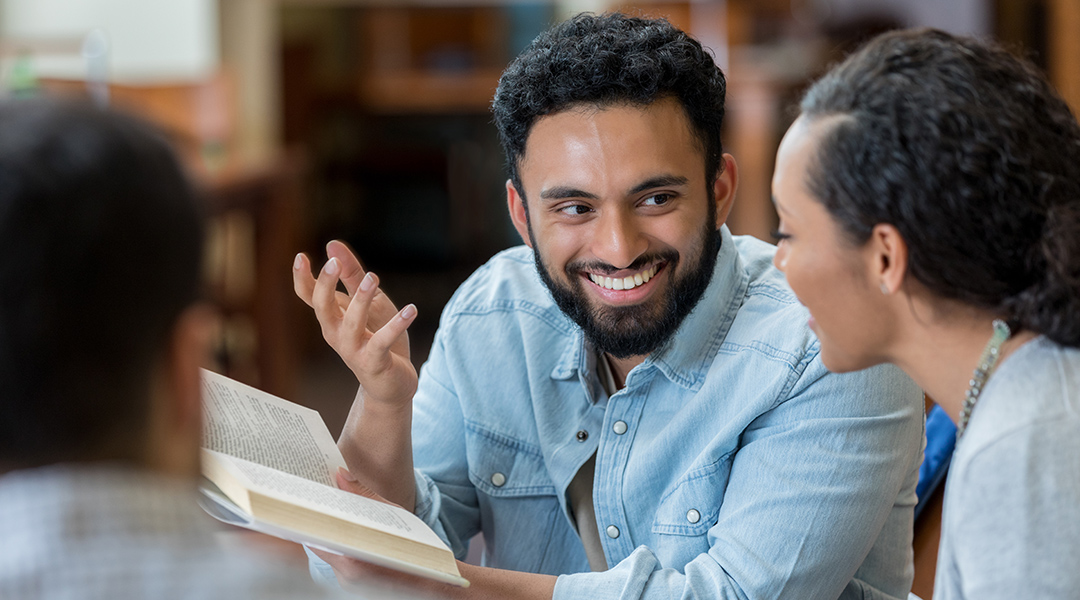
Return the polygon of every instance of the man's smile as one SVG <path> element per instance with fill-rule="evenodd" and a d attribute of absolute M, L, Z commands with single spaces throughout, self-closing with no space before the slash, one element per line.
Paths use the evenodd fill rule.
<path fill-rule="evenodd" d="M 580 277 L 588 282 L 587 286 L 595 296 L 605 304 L 626 306 L 638 304 L 644 301 L 652 295 L 659 282 L 660 277 L 667 269 L 669 262 L 661 260 L 636 271 L 625 269 L 609 274 L 585 270 L 580 272 Z"/>
<path fill-rule="evenodd" d="M 586 273 L 589 279 L 598 286 L 610 290 L 629 290 L 642 285 L 647 282 L 654 276 L 663 263 L 658 263 L 634 273 L 614 277 L 593 273 Z"/>

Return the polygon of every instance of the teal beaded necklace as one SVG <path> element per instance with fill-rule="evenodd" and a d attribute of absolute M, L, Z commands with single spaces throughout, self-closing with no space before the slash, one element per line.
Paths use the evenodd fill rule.
<path fill-rule="evenodd" d="M 994 319 L 993 324 L 993 334 L 982 352 L 967 389 L 964 400 L 957 429 L 957 441 L 961 438 L 967 428 L 972 412 L 987 381 L 994 369 L 1000 356 L 1000 349 L 1002 345 L 1011 335 L 1011 330 L 1007 323 L 1000 319 Z"/>

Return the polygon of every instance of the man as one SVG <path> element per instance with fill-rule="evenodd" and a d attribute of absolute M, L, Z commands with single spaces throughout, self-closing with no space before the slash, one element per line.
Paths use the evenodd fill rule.
<path fill-rule="evenodd" d="M 198 301 L 203 226 L 193 191 L 164 140 L 139 122 L 89 107 L 26 101 L 0 104 L 0 247 L 5 257 L 0 268 L 0 598 L 25 600 L 41 598 L 154 599 L 321 598 L 331 594 L 314 586 L 305 572 L 284 567 L 268 557 L 238 550 L 226 554 L 214 540 L 214 523 L 195 504 L 202 422 L 200 367 L 207 357 L 211 313 Z"/>
<path fill-rule="evenodd" d="M 734 239 L 724 226 L 738 183 L 735 161 L 719 145 L 726 82 L 703 47 L 667 23 L 613 15 L 581 15 L 541 35 L 503 74 L 493 108 L 508 160 L 507 198 L 511 219 L 528 247 L 503 251 L 468 279 L 447 305 L 428 361 L 419 378 L 409 364 L 406 330 L 416 313 L 411 304 L 398 313 L 349 252 L 337 242 L 316 281 L 303 255 L 294 264 L 297 293 L 314 308 L 326 338 L 356 374 L 361 389 L 339 444 L 359 483 L 423 517 L 463 556 L 466 539 L 483 533 L 487 568 L 461 565 L 473 585 L 460 596 L 520 598 L 834 598 L 906 597 L 911 581 L 911 519 L 922 437 L 921 393 L 894 369 L 839 376 L 826 373 L 804 311 L 771 265 L 773 246 L 751 239 Z M 342 579 L 364 570 L 356 563 L 328 557 Z M 340 278 L 350 294 L 334 294 Z"/>

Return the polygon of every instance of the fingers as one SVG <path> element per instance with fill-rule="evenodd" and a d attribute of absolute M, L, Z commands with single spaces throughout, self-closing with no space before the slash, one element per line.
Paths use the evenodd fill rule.
<path fill-rule="evenodd" d="M 343 324 L 348 330 L 360 330 L 368 327 L 368 316 L 372 301 L 378 290 L 378 279 L 376 275 L 368 272 L 359 283 L 344 315 Z"/>
<path fill-rule="evenodd" d="M 332 240 L 326 246 L 326 250 L 328 258 L 336 258 L 341 266 L 341 273 L 340 277 L 350 297 L 355 294 L 366 273 L 356 256 L 348 246 L 343 242 L 339 240 Z"/>
<path fill-rule="evenodd" d="M 403 335 L 416 317 L 416 306 L 408 306 L 399 311 L 382 291 L 377 277 L 363 269 L 355 255 L 343 242 L 333 241 L 327 244 L 327 252 L 330 258 L 315 278 L 312 274 L 312 264 L 304 253 L 296 255 L 293 266 L 293 281 L 295 294 L 313 309 L 322 328 L 324 338 L 351 364 L 343 352 L 349 355 L 369 341 L 368 336 L 375 342 L 366 370 L 382 371 L 389 363 L 392 353 L 408 358 L 409 352 L 408 335 Z M 341 293 L 336 290 L 338 280 L 343 281 L 349 293 Z"/>
<path fill-rule="evenodd" d="M 309 261 L 305 254 L 300 253 L 295 256 L 293 267 L 293 277 L 294 291 L 299 298 L 309 306 L 312 306 L 312 296 L 316 281 L 311 274 L 311 269 Z"/>
<path fill-rule="evenodd" d="M 372 336 L 368 343 L 372 350 L 379 354 L 388 354 L 391 348 L 405 333 L 416 317 L 417 310 L 414 304 L 408 304 Z"/>
<path fill-rule="evenodd" d="M 324 330 L 324 337 L 329 328 L 333 328 L 342 320 L 342 312 L 336 298 L 336 289 L 341 269 L 340 264 L 336 259 L 332 258 L 324 266 L 314 284 L 311 305 L 315 312 L 317 318 Z"/>
<path fill-rule="evenodd" d="M 339 489 L 375 500 L 380 502 L 397 506 L 396 504 L 391 503 L 358 481 L 347 469 L 339 467 L 336 476 L 336 481 Z"/>
<path fill-rule="evenodd" d="M 333 569 L 338 582 L 344 590 L 360 592 L 366 597 L 372 593 L 372 581 L 380 581 L 384 586 L 390 584 L 410 584 L 410 587 L 418 584 L 423 584 L 424 580 L 416 576 L 407 575 L 395 570 L 364 562 L 357 559 L 318 549 L 308 546 L 311 552 L 329 564 Z"/>

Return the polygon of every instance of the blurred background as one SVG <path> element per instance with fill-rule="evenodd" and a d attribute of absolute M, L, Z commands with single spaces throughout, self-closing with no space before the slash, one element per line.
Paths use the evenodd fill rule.
<path fill-rule="evenodd" d="M 208 289 L 223 315 L 216 355 L 221 371 L 321 411 L 333 432 L 339 430 L 355 390 L 355 380 L 321 340 L 313 314 L 292 294 L 290 269 L 294 253 L 305 251 L 321 266 L 325 241 L 336 238 L 349 242 L 399 305 L 416 302 L 420 316 L 411 333 L 415 363 L 423 363 L 442 307 L 458 284 L 496 251 L 520 243 L 506 215 L 503 159 L 488 109 L 501 69 L 543 28 L 580 11 L 615 10 L 666 17 L 710 47 L 730 79 L 725 144 L 740 163 L 741 187 L 729 224 L 733 232 L 769 239 L 776 220 L 768 195 L 775 148 L 792 118 L 793 105 L 808 82 L 868 36 L 894 27 L 927 26 L 1000 39 L 1041 66 L 1075 108 L 1080 106 L 1080 0 L 703 0 L 633 3 L 599 0 L 0 0 L 0 90 L 8 97 L 72 94 L 140 113 L 166 129 L 204 191 L 213 218 L 207 268 Z"/>
<path fill-rule="evenodd" d="M 1041 66 L 1076 111 L 1080 108 L 1080 0 L 701 0 L 631 3 L 603 0 L 0 0 L 0 94 L 10 98 L 65 94 L 134 111 L 165 129 L 204 192 L 212 222 L 208 241 L 207 290 L 222 315 L 215 356 L 219 371 L 321 411 L 332 432 L 339 432 L 357 387 L 352 375 L 322 341 L 314 316 L 292 293 L 291 266 L 295 252 L 308 252 L 321 267 L 325 242 L 336 237 L 352 245 L 398 305 L 415 302 L 420 315 L 410 331 L 415 365 L 425 361 L 443 304 L 468 274 L 499 250 L 520 243 L 507 217 L 503 185 L 507 174 L 488 107 L 502 69 L 539 31 L 577 12 L 615 10 L 667 18 L 709 47 L 729 78 L 725 147 L 740 163 L 740 188 L 729 224 L 733 232 L 769 240 L 776 221 L 768 192 L 775 151 L 805 85 L 869 36 L 892 28 L 926 26 L 998 39 Z M 916 531 L 916 558 L 916 592 L 930 599 L 937 537 Z"/>

